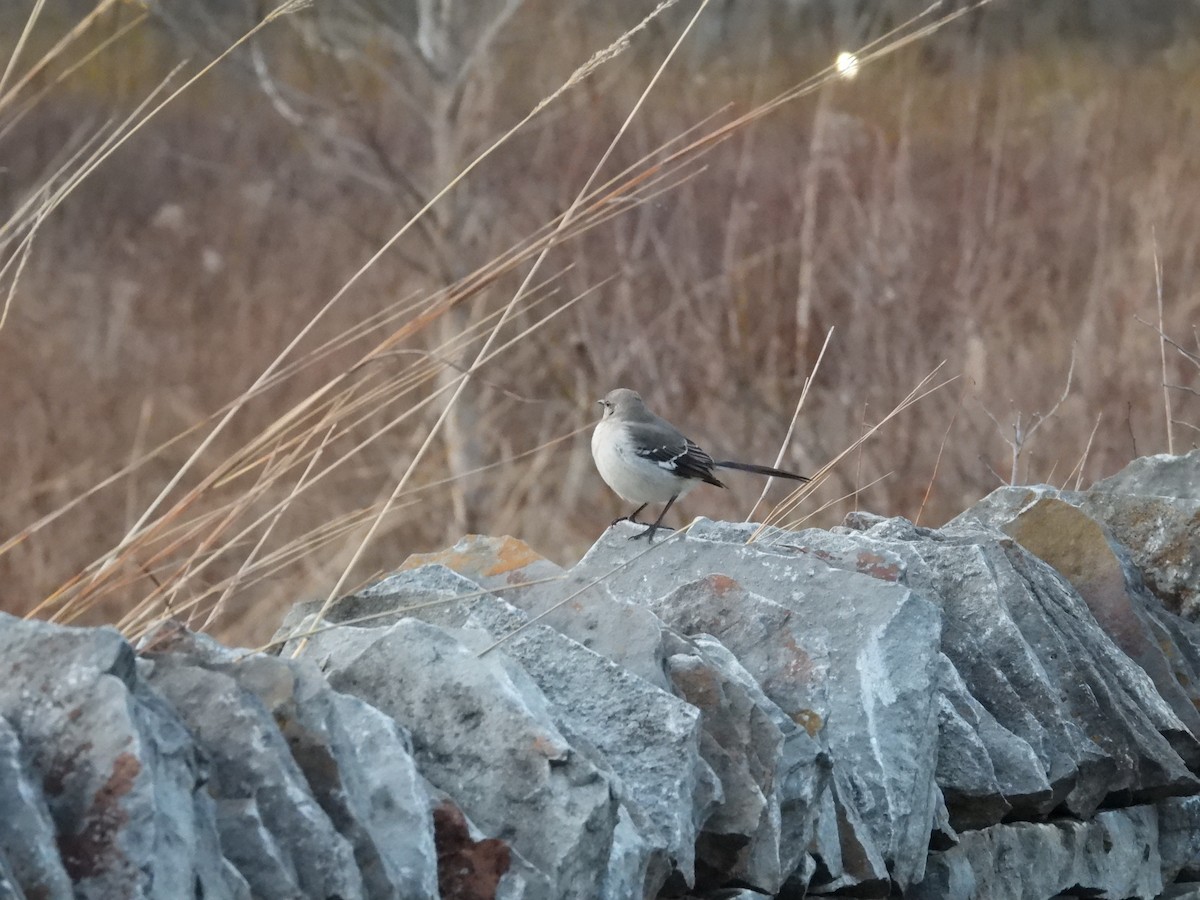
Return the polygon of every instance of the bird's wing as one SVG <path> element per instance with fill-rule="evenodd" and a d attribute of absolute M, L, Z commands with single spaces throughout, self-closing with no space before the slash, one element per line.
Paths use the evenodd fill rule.
<path fill-rule="evenodd" d="M 635 451 L 637 456 L 650 460 L 662 468 L 682 478 L 702 480 L 720 486 L 725 486 L 712 475 L 715 464 L 713 458 L 694 442 L 681 435 L 667 435 L 663 434 L 661 442 L 657 441 L 642 446 Z"/>

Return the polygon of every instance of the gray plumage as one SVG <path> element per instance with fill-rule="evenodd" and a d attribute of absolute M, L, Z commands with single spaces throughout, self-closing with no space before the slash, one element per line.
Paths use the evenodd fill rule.
<path fill-rule="evenodd" d="M 717 461 L 672 425 L 649 410 L 639 394 L 621 387 L 610 392 L 599 402 L 605 410 L 593 433 L 591 444 L 593 456 L 603 480 L 624 500 L 641 505 L 626 519 L 637 522 L 636 517 L 649 503 L 666 503 L 657 521 L 635 537 L 647 536 L 650 541 L 672 503 L 700 482 L 726 487 L 714 474 L 715 469 L 732 469 L 805 482 L 809 478 L 770 467 L 732 461 Z"/>

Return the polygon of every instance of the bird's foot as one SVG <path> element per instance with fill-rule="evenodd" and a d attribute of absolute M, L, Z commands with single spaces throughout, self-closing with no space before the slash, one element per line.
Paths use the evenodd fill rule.
<path fill-rule="evenodd" d="M 646 536 L 648 543 L 653 543 L 653 539 L 655 532 L 659 530 L 674 531 L 675 529 L 669 526 L 656 524 L 651 524 L 645 530 L 629 537 L 628 540 L 636 540 Z"/>
<path fill-rule="evenodd" d="M 628 521 L 634 524 L 641 525 L 647 524 L 636 519 L 632 514 L 628 516 L 623 516 L 613 520 L 610 525 L 610 528 L 619 524 L 619 523 Z"/>

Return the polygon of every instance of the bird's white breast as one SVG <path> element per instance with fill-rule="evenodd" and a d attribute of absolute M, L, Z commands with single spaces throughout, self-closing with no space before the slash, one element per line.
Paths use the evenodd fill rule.
<path fill-rule="evenodd" d="M 631 503 L 664 503 L 676 496 L 681 496 L 694 486 L 694 481 L 677 476 L 658 463 L 635 454 L 624 425 L 607 418 L 599 422 L 593 432 L 591 445 L 594 461 L 603 480 L 621 497 Z"/>

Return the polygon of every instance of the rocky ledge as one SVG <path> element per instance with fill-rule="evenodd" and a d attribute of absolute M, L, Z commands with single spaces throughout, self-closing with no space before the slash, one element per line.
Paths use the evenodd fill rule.
<path fill-rule="evenodd" d="M 787 532 L 704 520 L 648 549 L 629 525 L 611 528 L 579 563 L 565 571 L 512 538 L 468 537 L 446 552 L 410 558 L 397 573 L 334 605 L 321 622 L 315 604 L 298 604 L 280 630 L 279 656 L 230 649 L 168 622 L 134 649 L 115 631 L 0 620 L 0 898 L 556 898 L 894 896 L 921 898 L 1200 897 L 1200 572 L 1200 455 L 1146 458 L 1084 493 L 1041 487 L 1002 488 L 939 530 L 859 513 L 831 531 Z"/>

